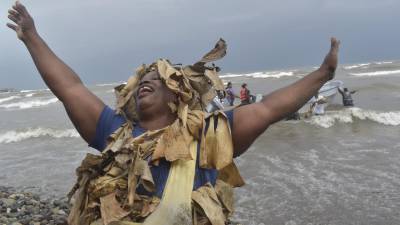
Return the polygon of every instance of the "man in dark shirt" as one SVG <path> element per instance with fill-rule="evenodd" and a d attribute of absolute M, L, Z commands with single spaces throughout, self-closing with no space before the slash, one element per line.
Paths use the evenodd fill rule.
<path fill-rule="evenodd" d="M 354 106 L 353 100 L 352 98 L 352 94 L 353 94 L 357 92 L 356 90 L 350 91 L 346 88 L 345 87 L 342 91 L 340 87 L 338 87 L 338 89 L 339 93 L 343 96 L 342 97 L 343 106 L 350 107 Z"/>

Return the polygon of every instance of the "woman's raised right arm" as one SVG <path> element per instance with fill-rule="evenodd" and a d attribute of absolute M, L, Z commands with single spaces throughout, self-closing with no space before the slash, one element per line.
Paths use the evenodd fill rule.
<path fill-rule="evenodd" d="M 104 107 L 104 103 L 96 96 L 86 88 L 76 73 L 61 60 L 57 57 L 40 36 L 36 29 L 32 18 L 24 6 L 18 0 L 9 11 L 8 18 L 15 23 L 8 23 L 7 26 L 16 32 L 19 39 L 25 44 L 43 80 L 50 89 L 64 105 L 70 119 L 82 137 L 89 143 L 93 140 L 96 130 L 97 121 Z"/>

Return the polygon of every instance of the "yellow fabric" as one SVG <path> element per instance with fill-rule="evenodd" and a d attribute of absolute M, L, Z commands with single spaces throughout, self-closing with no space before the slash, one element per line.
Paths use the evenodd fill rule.
<path fill-rule="evenodd" d="M 201 60 L 192 65 L 183 66 L 171 63 L 168 59 L 160 59 L 148 66 L 144 64 L 137 68 L 135 75 L 130 78 L 126 84 L 119 85 L 115 88 L 115 92 L 117 99 L 116 112 L 125 116 L 132 121 L 138 121 L 138 118 L 134 94 L 138 87 L 141 78 L 150 71 L 157 71 L 161 79 L 167 87 L 179 97 L 179 103 L 172 107 L 170 106 L 173 110 L 184 103 L 185 107 L 191 110 L 199 110 L 203 111 L 213 98 L 219 93 L 224 93 L 225 89 L 222 81 L 218 75 L 220 68 L 214 65 L 208 66 L 206 64 L 222 58 L 226 55 L 227 44 L 224 40 L 220 39 L 212 50 L 203 56 Z M 178 116 L 185 126 L 185 115 L 178 111 Z"/>
<path fill-rule="evenodd" d="M 161 202 L 157 209 L 145 220 L 144 225 L 157 225 L 161 224 L 166 225 L 173 225 L 178 224 L 183 225 L 188 224 L 192 224 L 191 207 L 191 197 L 195 173 L 197 143 L 198 141 L 193 141 L 190 146 L 190 151 L 193 157 L 193 160 L 182 160 L 180 159 L 172 162 L 170 171 Z"/>
<path fill-rule="evenodd" d="M 209 183 L 205 185 L 192 192 L 192 197 L 193 201 L 197 203 L 201 208 L 204 212 L 208 219 L 212 225 L 225 225 L 226 218 L 223 212 L 223 209 L 220 200 L 219 200 L 214 188 L 211 184 L 209 184 Z"/>
<path fill-rule="evenodd" d="M 204 131 L 200 150 L 200 167 L 205 168 L 211 168 L 215 169 L 220 170 L 232 163 L 233 163 L 233 143 L 228 119 L 224 113 L 220 111 L 217 111 L 209 117 L 209 126 L 206 134 L 204 136 Z M 217 125 L 215 128 L 215 121 L 218 121 Z"/>
<path fill-rule="evenodd" d="M 112 222 L 108 225 L 141 225 L 141 223 L 138 223 L 126 221 L 115 221 L 117 222 Z"/>
<path fill-rule="evenodd" d="M 163 218 L 163 225 L 165 221 L 164 214 L 177 217 L 179 221 L 182 217 L 174 215 L 177 208 L 186 209 L 187 217 L 185 221 L 196 220 L 190 212 L 190 196 L 192 192 L 195 169 L 195 164 L 198 150 L 200 155 L 199 161 L 201 168 L 210 168 L 218 170 L 218 179 L 227 183 L 232 187 L 241 187 L 244 183 L 232 159 L 233 153 L 233 146 L 230 131 L 229 122 L 223 112 L 217 112 L 207 115 L 200 111 L 188 110 L 187 115 L 186 126 L 177 127 L 179 120 L 164 129 L 153 131 L 149 131 L 135 138 L 131 138 L 132 126 L 125 125 L 110 136 L 108 147 L 101 156 L 88 155 L 77 171 L 79 177 L 79 184 L 72 190 L 76 191 L 76 200 L 69 220 L 71 225 L 89 225 L 101 216 L 104 225 L 118 224 L 116 220 L 121 220 L 121 225 L 141 221 L 147 217 L 152 219 L 159 217 Z M 150 155 L 156 160 L 163 157 L 171 162 L 171 167 L 169 177 L 167 181 L 161 206 L 160 199 L 154 202 L 150 199 L 144 199 L 136 194 L 137 183 L 141 183 L 150 192 L 154 190 L 155 186 L 149 166 L 145 159 Z M 226 218 L 233 213 L 233 198 L 226 190 L 215 187 L 219 200 L 218 207 L 222 207 Z M 207 212 L 204 216 L 215 223 L 214 217 L 212 213 L 218 210 L 211 209 L 203 200 L 199 200 L 200 210 Z M 104 161 L 109 160 L 108 154 L 114 154 L 112 161 L 104 165 Z M 209 127 L 205 133 L 205 118 L 209 119 Z M 125 213 L 121 209 L 129 211 L 129 216 L 122 218 Z M 200 148 L 197 149 L 197 136 L 201 141 Z M 107 195 L 117 194 L 117 201 Z M 98 174 L 98 168 L 103 171 L 104 175 Z M 188 193 L 183 192 L 184 182 Z M 184 202 L 184 208 L 179 205 L 179 201 Z M 168 205 L 173 205 L 175 209 L 170 209 Z M 180 138 L 175 137 L 174 133 L 179 134 Z M 186 224 L 180 221 L 174 224 Z M 183 194 L 182 198 L 174 197 Z M 214 199 L 209 196 L 203 199 Z M 221 216 L 217 221 L 223 221 Z M 158 222 L 149 223 L 151 225 Z"/>
<path fill-rule="evenodd" d="M 172 162 L 169 174 L 161 202 L 156 210 L 146 219 L 144 223 L 139 223 L 124 221 L 115 221 L 108 224 L 109 225 L 161 225 L 159 224 L 168 225 L 192 225 L 192 217 L 191 200 L 195 171 L 196 159 L 197 141 L 193 141 L 190 146 L 190 151 L 193 157 L 193 160 L 182 160 L 180 159 Z"/>

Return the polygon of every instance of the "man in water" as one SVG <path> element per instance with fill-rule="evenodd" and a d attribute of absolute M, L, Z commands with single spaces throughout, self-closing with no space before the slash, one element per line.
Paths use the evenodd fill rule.
<path fill-rule="evenodd" d="M 345 87 L 342 91 L 340 87 L 338 87 L 338 89 L 339 93 L 343 96 L 342 97 L 343 106 L 348 107 L 353 107 L 354 105 L 352 97 L 352 93 L 353 94 L 357 92 L 356 90 L 350 91 L 346 88 Z"/>
<path fill-rule="evenodd" d="M 69 225 L 109 224 L 119 220 L 125 224 L 190 224 L 194 221 L 198 224 L 226 224 L 233 210 L 230 187 L 242 185 L 237 169 L 232 161 L 232 157 L 237 157 L 244 153 L 251 145 L 269 126 L 301 108 L 321 87 L 325 83 L 333 78 L 337 65 L 337 56 L 339 43 L 335 38 L 331 38 L 331 48 L 319 68 L 295 83 L 266 95 L 260 102 L 245 105 L 226 112 L 218 112 L 208 115 L 193 106 L 203 106 L 196 96 L 203 94 L 202 89 L 191 89 L 189 84 L 181 72 L 193 73 L 197 67 L 206 72 L 208 77 L 212 77 L 216 69 L 204 67 L 204 63 L 211 61 L 206 57 L 194 65 L 178 70 L 165 60 L 160 60 L 153 64 L 139 68 L 136 75 L 128 80 L 127 84 L 116 88 L 118 96 L 117 107 L 115 111 L 107 106 L 84 85 L 76 73 L 54 54 L 38 33 L 33 20 L 24 6 L 17 1 L 8 14 L 8 18 L 15 23 L 7 23 L 8 27 L 15 31 L 18 37 L 26 46 L 44 82 L 63 104 L 69 117 L 83 139 L 93 147 L 103 152 L 102 156 L 88 155 L 78 169 L 78 184 L 74 187 L 75 195 L 75 202 L 69 217 Z M 225 55 L 224 42 L 220 41 L 215 48 L 217 52 L 211 52 L 210 58 L 220 58 Z"/>
<path fill-rule="evenodd" d="M 320 95 L 316 95 L 312 98 L 311 103 L 312 101 L 311 105 L 310 110 L 311 111 L 313 115 L 321 115 L 325 114 L 325 106 L 326 100 L 324 96 Z"/>
<path fill-rule="evenodd" d="M 228 100 L 229 106 L 233 106 L 234 104 L 235 97 L 236 98 L 241 98 L 235 94 L 233 90 L 232 84 L 233 83 L 229 82 L 228 81 L 227 86 L 225 90 L 227 95 L 226 98 Z"/>
<path fill-rule="evenodd" d="M 245 105 L 249 104 L 253 102 L 252 100 L 252 96 L 250 95 L 250 91 L 247 87 L 247 85 L 248 84 L 244 83 L 241 86 L 240 95 L 241 105 Z"/>

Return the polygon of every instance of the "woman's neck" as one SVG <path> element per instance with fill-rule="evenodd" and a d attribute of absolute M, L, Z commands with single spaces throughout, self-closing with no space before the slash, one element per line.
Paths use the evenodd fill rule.
<path fill-rule="evenodd" d="M 163 113 L 165 114 L 161 114 L 139 118 L 139 126 L 147 130 L 157 130 L 165 127 L 171 124 L 175 121 L 177 117 L 176 114 L 170 113 Z"/>

